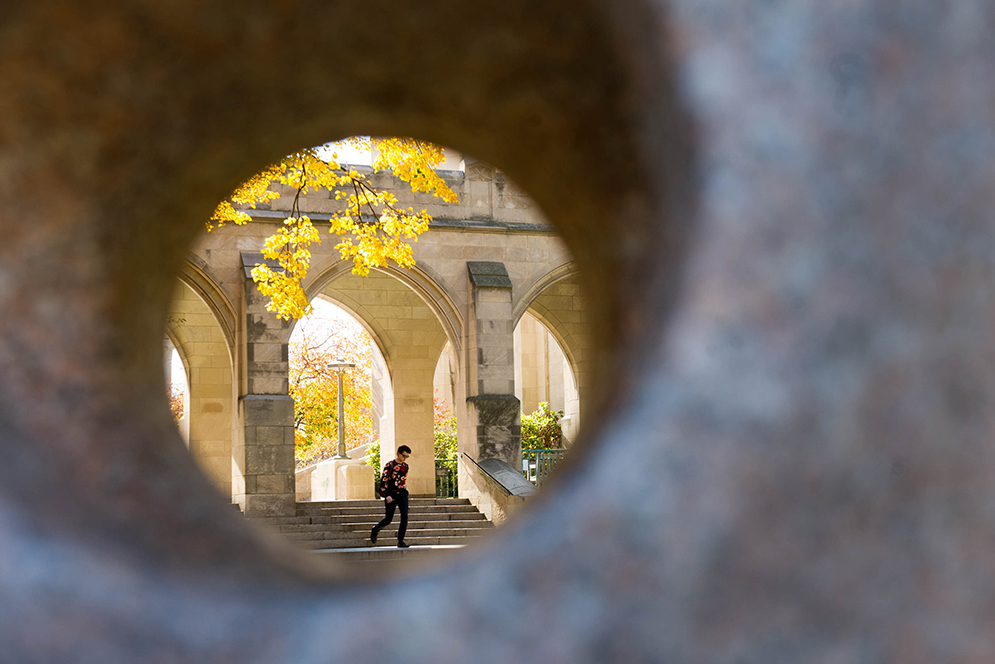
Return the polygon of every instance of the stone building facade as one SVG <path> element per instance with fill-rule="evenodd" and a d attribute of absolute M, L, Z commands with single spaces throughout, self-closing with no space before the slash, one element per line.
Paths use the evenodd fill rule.
<path fill-rule="evenodd" d="M 590 398 L 592 371 L 590 321 L 570 252 L 533 202 L 499 171 L 468 159 L 458 168 L 442 172 L 460 200 L 454 205 L 408 190 L 390 175 L 370 174 L 375 186 L 394 189 L 402 207 L 426 208 L 435 218 L 430 230 L 414 242 L 415 268 L 379 268 L 366 277 L 356 277 L 334 247 L 334 238 L 323 232 L 323 243 L 312 247 L 312 267 L 304 287 L 309 299 L 324 298 L 352 314 L 369 333 L 375 346 L 374 381 L 382 449 L 391 450 L 404 443 L 413 449 L 408 488 L 416 495 L 434 495 L 433 396 L 441 394 L 458 418 L 461 494 L 493 512 L 483 483 L 473 481 L 473 460 L 495 457 L 515 466 L 521 462 L 519 416 L 544 400 L 566 413 L 564 424 L 568 440 L 574 438 Z M 269 313 L 249 274 L 261 259 L 261 246 L 287 215 L 292 196 L 285 196 L 264 209 L 250 211 L 253 222 L 203 234 L 182 271 L 168 319 L 167 338 L 181 356 L 189 383 L 187 429 L 189 449 L 218 488 L 250 515 L 292 514 L 295 502 L 293 405 L 288 393 L 288 346 L 294 325 Z M 320 225 L 340 205 L 328 191 L 302 196 L 301 209 Z"/>

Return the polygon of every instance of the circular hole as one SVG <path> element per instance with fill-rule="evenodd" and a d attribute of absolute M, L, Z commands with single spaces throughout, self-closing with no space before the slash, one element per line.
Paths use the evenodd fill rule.
<path fill-rule="evenodd" d="M 393 174 L 372 170 L 368 151 L 326 147 L 321 158 L 339 154 L 339 174 L 352 172 L 365 191 L 348 179 L 326 187 L 307 179 L 306 167 L 255 191 L 256 202 L 236 201 L 233 208 L 249 217 L 246 224 L 227 223 L 200 236 L 183 268 L 167 321 L 166 360 L 176 362 L 167 374 L 185 378 L 188 386 L 176 400 L 184 405 L 179 424 L 190 451 L 215 486 L 255 522 L 306 549 L 328 553 L 341 560 L 425 560 L 478 541 L 532 500 L 532 494 L 548 485 L 579 433 L 583 410 L 590 400 L 592 343 L 586 304 L 572 256 L 533 200 L 501 171 L 447 148 L 436 172 L 457 196 L 453 202 L 417 191 Z M 360 270 L 328 231 L 356 193 L 373 200 L 382 191 L 394 197 L 393 209 L 429 212 L 432 224 L 411 243 L 413 265 L 401 266 L 394 260 Z M 259 291 L 258 265 L 280 273 L 282 254 L 263 255 L 266 243 L 298 216 L 318 232 L 311 242 L 285 245 L 284 254 L 306 249 L 310 259 L 298 293 L 314 310 L 297 321 L 269 310 L 280 303 Z M 398 534 L 400 514 L 370 542 L 371 529 L 386 511 L 378 476 L 402 444 L 412 449 L 406 481 L 411 503 L 405 542 L 414 549 L 388 551 Z M 353 366 L 343 370 L 344 450 L 338 449 L 338 373 L 331 365 L 340 359 Z M 372 204 L 361 210 L 360 222 L 370 225 L 386 208 Z"/>
<path fill-rule="evenodd" d="M 563 511 L 544 510 L 526 537 L 501 537 L 509 546 L 477 573 L 417 580 L 425 591 L 413 599 L 404 584 L 369 592 L 323 593 L 304 585 L 301 574 L 251 546 L 233 512 L 211 508 L 179 445 L 168 445 L 172 425 L 153 372 L 162 359 L 155 349 L 174 268 L 206 199 L 242 163 L 348 129 L 417 133 L 437 122 L 441 136 L 516 170 L 562 228 L 587 276 L 587 296 L 608 307 L 601 343 L 653 371 L 657 364 L 632 342 L 654 340 L 669 291 L 659 283 L 681 251 L 665 222 L 683 225 L 680 188 L 694 189 L 679 156 L 685 133 L 672 107 L 667 63 L 681 54 L 648 46 L 660 37 L 660 17 L 641 5 L 505 3 L 459 12 L 459 30 L 446 6 L 396 6 L 377 23 L 364 20 L 368 6 L 315 2 L 305 19 L 266 2 L 178 13 L 150 3 L 139 11 L 51 11 L 43 4 L 15 15 L 5 31 L 3 62 L 14 78 L 5 99 L 5 189 L 11 217 L 30 220 L 7 242 L 5 361 L 7 367 L 5 473 L 4 540 L 30 571 L 6 585 L 19 607 L 6 629 L 20 659 L 143 660 L 153 650 L 165 658 L 209 661 L 258 659 L 376 661 L 463 659 L 539 661 L 642 652 L 622 647 L 659 631 L 660 611 L 640 612 L 637 594 L 602 613 L 602 605 L 620 596 L 590 582 L 620 571 L 611 558 L 625 545 L 587 547 L 576 524 L 563 539 Z M 233 394 L 250 378 L 233 369 L 245 346 L 245 320 L 234 318 L 247 295 L 238 269 L 221 276 L 195 262 L 184 267 L 184 281 L 207 306 L 229 351 Z M 595 480 L 568 492 L 572 521 L 603 527 L 611 516 L 627 523 L 626 509 L 600 504 L 607 483 Z M 562 552 L 556 580 L 578 581 L 593 592 L 577 594 L 577 583 L 531 584 L 523 574 L 555 548 Z M 529 618 L 552 603 L 592 618 L 549 623 Z M 383 616 L 404 615 L 418 624 L 398 639 L 383 639 Z M 640 384 L 630 364 L 619 369 L 611 390 L 626 397 Z M 301 44 L 335 44 L 333 56 L 302 57 Z M 635 565 L 628 584 L 654 591 Z M 259 415 L 243 409 L 232 419 Z"/>

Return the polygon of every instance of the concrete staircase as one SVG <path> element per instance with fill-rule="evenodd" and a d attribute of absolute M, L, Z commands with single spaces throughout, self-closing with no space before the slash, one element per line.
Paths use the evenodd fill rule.
<path fill-rule="evenodd" d="M 396 536 L 400 515 L 396 512 L 393 522 L 379 533 L 377 546 L 372 546 L 369 541 L 370 530 L 384 515 L 384 504 L 382 500 L 362 500 L 315 502 L 297 502 L 297 515 L 285 517 L 258 517 L 253 520 L 306 548 L 358 561 L 424 558 L 442 550 L 460 548 L 488 532 L 494 525 L 466 499 L 452 498 L 413 498 L 409 498 L 409 519 L 405 541 L 413 548 L 400 550 L 396 546 Z"/>

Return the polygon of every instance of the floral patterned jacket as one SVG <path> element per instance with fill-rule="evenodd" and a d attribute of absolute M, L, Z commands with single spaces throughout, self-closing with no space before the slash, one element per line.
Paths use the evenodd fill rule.
<path fill-rule="evenodd" d="M 386 463 L 381 475 L 380 490 L 381 497 L 394 496 L 406 487 L 406 476 L 408 472 L 408 463 L 399 463 L 395 459 Z"/>

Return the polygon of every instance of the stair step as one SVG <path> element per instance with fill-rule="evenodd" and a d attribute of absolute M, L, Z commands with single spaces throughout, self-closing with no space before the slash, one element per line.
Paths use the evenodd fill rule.
<path fill-rule="evenodd" d="M 281 533 L 284 537 L 292 541 L 314 541 L 318 540 L 327 541 L 356 540 L 367 541 L 368 532 L 335 532 L 322 531 L 318 532 L 301 532 Z M 436 538 L 452 538 L 479 537 L 484 529 L 432 529 L 414 530 L 408 529 L 405 539 Z M 388 539 L 396 537 L 396 529 L 392 532 L 385 529 L 379 536 Z"/>
<path fill-rule="evenodd" d="M 287 524 L 276 526 L 277 532 L 286 533 L 317 532 L 368 532 L 380 520 L 367 522 L 340 524 Z M 493 524 L 485 520 L 457 520 L 415 521 L 409 520 L 408 527 L 410 531 L 429 529 L 483 529 L 492 528 Z M 398 527 L 399 519 L 395 518 L 391 524 L 384 528 L 382 532 L 394 531 Z"/>
<path fill-rule="evenodd" d="M 419 510 L 409 512 L 409 522 L 455 520 L 479 520 L 486 521 L 486 517 L 478 511 L 423 512 Z M 384 510 L 367 515 L 309 516 L 310 523 L 319 524 L 341 524 L 375 522 L 383 518 Z"/>
<path fill-rule="evenodd" d="M 383 513 L 385 508 L 383 502 L 378 505 L 363 507 L 350 507 L 298 508 L 295 516 L 331 516 L 357 514 L 370 514 Z M 436 514 L 460 512 L 477 512 L 476 508 L 471 505 L 438 506 L 434 505 L 409 505 L 409 511 L 425 514 Z"/>
<path fill-rule="evenodd" d="M 312 551 L 317 554 L 333 556 L 337 559 L 355 562 L 368 562 L 372 563 L 397 562 L 443 558 L 457 552 L 466 545 L 460 544 L 454 545 L 417 546 L 407 549 L 399 549 L 395 546 L 391 547 L 367 547 L 347 549 L 316 549 Z"/>
<path fill-rule="evenodd" d="M 384 517 L 384 502 L 380 500 L 298 502 L 296 516 L 257 517 L 252 520 L 304 548 L 311 549 L 370 549 L 369 534 L 372 527 Z M 467 499 L 412 498 L 409 503 L 410 509 L 406 541 L 414 547 L 449 547 L 465 545 L 487 533 L 494 525 Z M 394 521 L 382 531 L 379 549 L 396 549 L 396 535 L 400 517 L 396 515 Z"/>
<path fill-rule="evenodd" d="M 381 499 L 370 499 L 368 500 L 315 501 L 306 501 L 297 503 L 298 509 L 307 508 L 368 507 L 375 506 L 382 508 L 384 501 Z M 423 506 L 442 505 L 446 506 L 457 505 L 472 505 L 467 498 L 429 498 L 409 497 L 409 504 L 412 506 L 416 505 Z"/>
<path fill-rule="evenodd" d="M 349 525 L 372 525 L 382 519 L 384 514 L 383 509 L 369 514 L 338 515 L 332 516 L 313 516 L 309 515 L 274 517 L 256 517 L 252 520 L 273 527 L 287 525 L 321 524 L 328 525 L 334 524 Z M 420 511 L 409 513 L 409 523 L 415 522 L 452 520 L 467 521 L 486 521 L 486 517 L 478 511 L 440 512 L 427 513 Z"/>
<path fill-rule="evenodd" d="M 369 539 L 354 539 L 328 540 L 310 540 L 296 541 L 295 544 L 307 549 L 365 548 L 396 548 L 396 540 L 392 538 L 385 540 L 378 540 L 378 544 L 371 547 Z M 406 537 L 405 542 L 412 546 L 464 545 L 474 541 L 479 538 L 463 537 Z"/>

